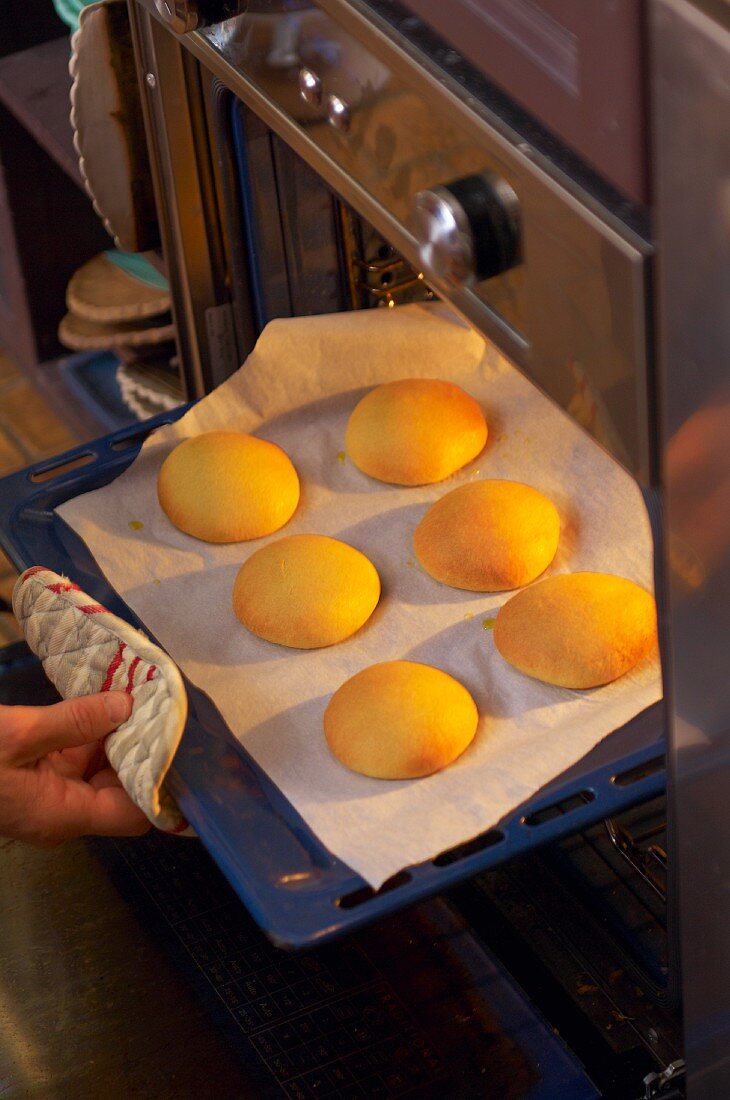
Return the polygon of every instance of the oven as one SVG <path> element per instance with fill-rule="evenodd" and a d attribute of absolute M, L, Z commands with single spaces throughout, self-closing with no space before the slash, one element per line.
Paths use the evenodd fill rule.
<path fill-rule="evenodd" d="M 719 1096 L 730 1090 L 730 955 L 726 929 L 730 818 L 721 810 L 728 774 L 727 544 L 711 520 L 718 542 L 703 562 L 702 499 L 723 508 L 716 435 L 727 422 L 727 309 L 721 305 L 728 272 L 727 134 L 718 121 L 727 107 L 730 48 L 726 10 L 672 0 L 632 3 L 472 0 L 448 4 L 386 0 L 132 1 L 131 9 L 163 237 L 188 392 L 203 395 L 240 364 L 268 319 L 362 308 L 395 308 L 404 301 L 438 296 L 500 348 L 542 391 L 568 411 L 638 480 L 653 527 L 665 698 L 652 717 L 667 745 L 666 792 L 537 852 L 529 852 L 461 888 L 463 912 L 586 1061 L 608 1095 L 675 1095 L 687 1059 L 689 1096 Z M 674 457 L 679 439 L 695 449 L 691 490 Z M 547 812 L 570 814 L 570 799 Z"/>
<path fill-rule="evenodd" d="M 564 1077 L 564 1096 L 719 1098 L 730 1093 L 730 812 L 730 691 L 726 674 L 730 545 L 727 535 L 729 394 L 727 382 L 729 209 L 727 108 L 730 97 L 730 20 L 724 3 L 681 0 L 513 0 L 412 0 L 128 0 L 165 264 L 172 292 L 181 369 L 189 398 L 203 397 L 237 369 L 270 319 L 357 309 L 395 309 L 407 302 L 440 298 L 502 351 L 550 399 L 566 410 L 639 483 L 652 527 L 665 698 L 623 733 L 619 757 L 603 768 L 610 817 L 587 784 L 546 803 L 522 825 L 545 824 L 548 842 L 531 841 L 450 890 L 449 909 L 569 1052 L 595 1091 L 581 1091 L 577 1076 Z M 515 1070 L 513 1078 L 465 1082 L 448 1096 L 555 1096 Z M 389 1092 L 366 1077 L 328 1086 L 331 1095 L 440 1095 L 433 1083 Z M 379 948 L 394 967 L 407 916 L 385 928 Z M 441 858 L 444 867 L 498 842 L 489 834 Z M 432 938 L 439 915 L 418 916 Z M 656 747 L 635 762 L 636 745 Z M 485 1025 L 485 1052 L 496 1042 Z"/>

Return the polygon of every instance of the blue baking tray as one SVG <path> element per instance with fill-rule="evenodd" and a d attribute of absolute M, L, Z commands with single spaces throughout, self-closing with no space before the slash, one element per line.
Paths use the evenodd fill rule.
<path fill-rule="evenodd" d="M 585 757 L 488 832 L 429 861 L 405 869 L 376 891 L 320 843 L 298 813 L 232 735 L 209 698 L 186 680 L 190 707 L 189 721 L 171 771 L 170 786 L 182 810 L 257 922 L 277 946 L 299 948 L 326 940 L 453 885 L 533 848 L 574 832 L 660 793 L 664 788 L 664 706 L 659 702 L 605 739 Z M 0 480 L 0 542 L 18 569 L 40 564 L 68 576 L 115 613 L 145 630 L 144 626 L 111 587 L 85 545 L 54 511 L 62 502 L 111 482 L 134 460 L 147 433 L 178 418 L 188 409 L 184 407 L 119 431 Z"/>

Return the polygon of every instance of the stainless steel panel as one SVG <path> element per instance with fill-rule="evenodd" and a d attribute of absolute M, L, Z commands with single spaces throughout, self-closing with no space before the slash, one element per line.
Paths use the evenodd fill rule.
<path fill-rule="evenodd" d="M 685 1040 L 690 1100 L 719 1100 L 730 1095 L 730 687 L 728 643 L 730 632 L 730 150 L 730 6 L 712 4 L 714 18 L 685 0 L 653 0 L 651 8 L 657 243 L 659 365 L 664 407 L 663 471 L 670 572 L 669 597 L 671 652 L 664 683 L 670 688 L 674 715 L 669 757 L 673 842 L 669 862 L 674 864 L 679 905 Z"/>
<path fill-rule="evenodd" d="M 171 288 L 179 351 L 189 397 L 201 396 L 230 374 L 230 361 L 217 361 L 208 340 L 208 310 L 228 304 L 225 257 L 215 212 L 215 185 L 208 152 L 203 97 L 197 81 L 197 67 L 171 34 L 132 2 L 130 10 L 142 92 L 156 200 L 160 218 L 163 249 Z M 229 347 L 233 332 L 223 345 Z"/>
<path fill-rule="evenodd" d="M 399 77 L 323 11 L 314 8 L 297 13 L 247 14 L 203 31 L 203 36 L 239 74 L 244 75 L 303 132 L 320 153 L 331 159 L 349 177 L 358 181 L 403 227 L 410 228 L 416 193 L 423 188 L 454 179 L 488 166 L 503 175 L 510 169 L 500 158 L 476 146 L 455 122 L 412 91 Z M 521 274 L 515 271 L 480 285 L 479 296 L 518 333 L 526 326 L 520 315 Z M 301 70 L 317 75 L 322 87 L 321 103 L 313 106 L 300 95 Z M 281 69 L 276 44 L 286 36 L 295 54 L 296 63 Z"/>
<path fill-rule="evenodd" d="M 407 8 L 419 14 L 480 69 L 594 165 L 622 191 L 641 203 L 648 200 L 642 57 L 643 5 L 635 0 L 450 0 L 406 0 Z"/>
<path fill-rule="evenodd" d="M 520 200 L 523 227 L 522 264 L 472 290 L 455 290 L 430 276 L 434 289 L 503 350 L 641 480 L 651 476 L 647 435 L 645 292 L 647 245 L 546 163 L 541 161 L 487 109 L 462 94 L 403 39 L 396 40 L 358 1 L 323 0 L 306 10 L 245 14 L 184 38 L 184 45 L 307 161 L 326 182 L 380 231 L 416 267 L 419 252 L 410 222 L 415 195 L 421 188 L 447 182 L 474 171 L 494 171 L 508 181 Z M 351 108 L 348 132 L 333 129 L 326 118 L 329 95 L 336 95 Z M 321 106 L 312 106 L 300 96 L 300 69 L 316 73 L 322 85 Z"/>

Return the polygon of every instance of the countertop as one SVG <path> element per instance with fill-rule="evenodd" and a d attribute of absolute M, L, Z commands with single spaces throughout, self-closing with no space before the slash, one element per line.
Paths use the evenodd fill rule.
<path fill-rule="evenodd" d="M 288 953 L 269 944 L 200 843 L 154 832 L 136 840 L 85 839 L 46 852 L 0 839 L 0 1096 L 84 1100 L 190 1100 L 365 1098 L 548 1100 L 559 1095 L 584 1100 L 599 1096 L 574 1058 L 535 1011 L 451 902 L 434 898 L 313 951 Z M 0 678 L 0 702 L 52 703 L 53 689 L 21 651 L 21 661 L 7 662 Z"/>

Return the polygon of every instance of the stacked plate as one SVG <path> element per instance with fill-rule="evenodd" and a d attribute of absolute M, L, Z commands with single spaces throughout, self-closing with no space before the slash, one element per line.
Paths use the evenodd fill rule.
<path fill-rule="evenodd" d="M 59 325 L 59 341 L 73 351 L 112 351 L 119 360 L 117 378 L 125 403 L 139 416 L 148 416 L 177 406 L 183 398 L 173 361 L 175 353 L 174 328 L 170 313 L 170 297 L 166 281 L 146 257 L 112 250 L 93 258 L 76 271 L 69 283 L 66 294 L 67 312 Z"/>
<path fill-rule="evenodd" d="M 53 0 L 54 6 L 58 15 L 67 25 L 72 30 L 77 29 L 80 12 L 89 2 L 89 0 Z"/>

